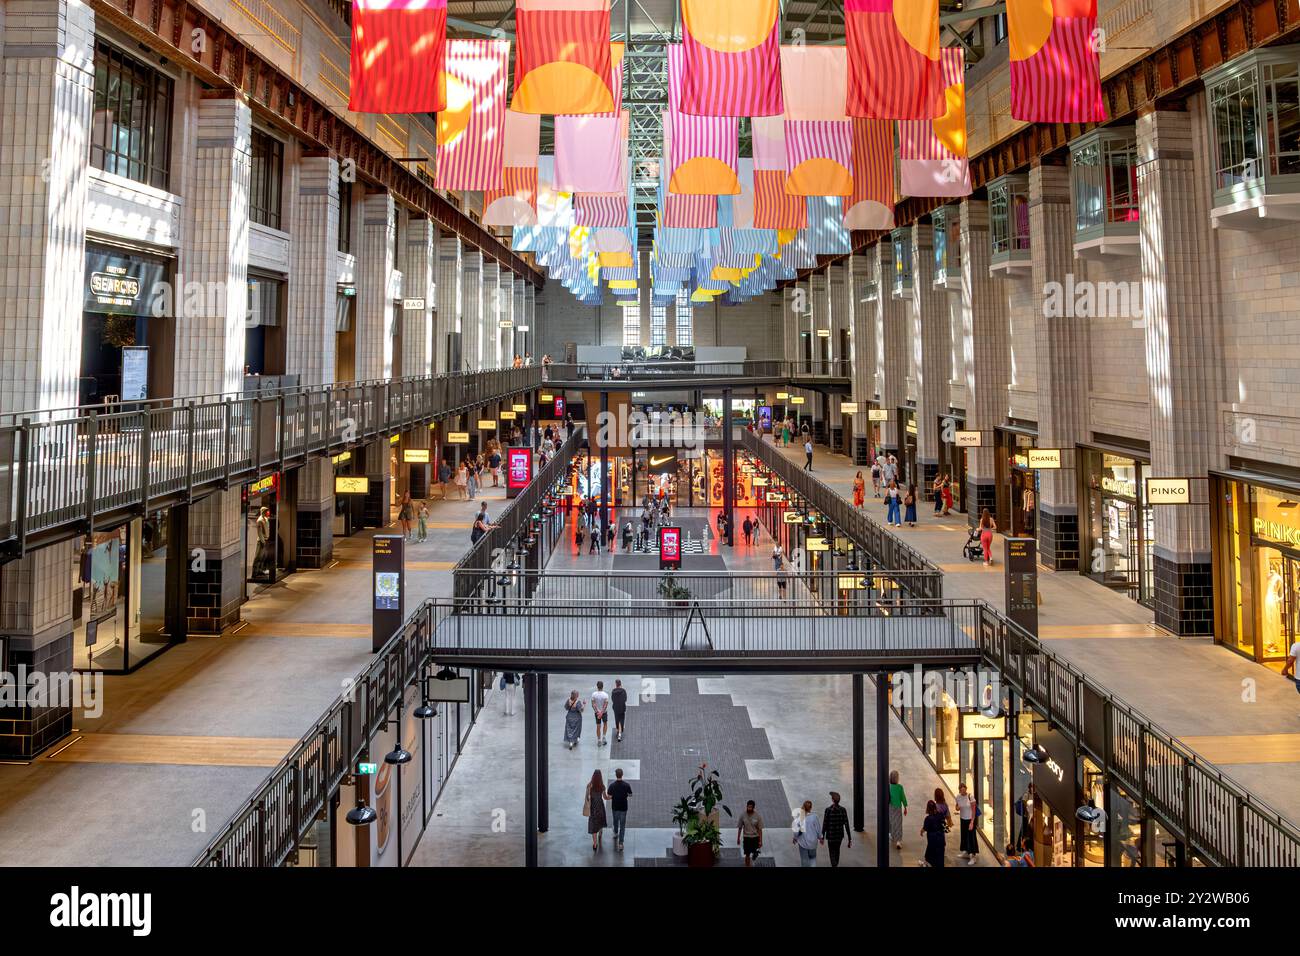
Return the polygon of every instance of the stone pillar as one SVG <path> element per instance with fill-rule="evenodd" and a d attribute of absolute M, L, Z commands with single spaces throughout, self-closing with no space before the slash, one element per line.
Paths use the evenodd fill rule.
<path fill-rule="evenodd" d="M 394 358 L 394 330 L 395 314 L 390 288 L 396 264 L 396 208 L 392 198 L 386 191 L 367 195 L 361 205 L 362 217 L 357 272 L 357 292 L 355 326 L 356 353 L 355 378 L 359 381 L 385 380 L 392 377 Z"/>
<path fill-rule="evenodd" d="M 829 331 L 830 313 L 828 278 L 826 270 L 812 273 L 809 282 L 809 302 L 811 310 L 807 324 L 810 340 L 813 375 L 824 372 L 822 360 L 824 354 L 830 354 L 830 340 L 819 335 L 820 329 Z M 809 419 L 813 443 L 825 445 L 830 441 L 830 423 L 824 413 L 821 394 L 814 391 L 803 391 L 806 402 L 802 407 Z"/>
<path fill-rule="evenodd" d="M 435 374 L 446 374 L 459 368 L 448 348 L 450 337 L 460 332 L 462 309 L 461 271 L 462 257 L 462 248 L 459 236 L 443 236 L 438 241 L 438 275 L 437 288 L 438 298 L 434 337 L 435 359 Z"/>
<path fill-rule="evenodd" d="M 638 250 L 634 256 L 639 266 L 639 282 L 638 289 L 639 315 L 641 328 L 640 335 L 640 345 L 649 346 L 652 341 L 652 328 L 653 300 L 650 267 L 650 252 Z"/>
<path fill-rule="evenodd" d="M 918 495 L 924 499 L 929 496 L 931 486 L 938 472 L 941 444 L 940 419 L 950 412 L 951 334 L 951 319 L 946 291 L 934 287 L 935 270 L 932 225 L 918 223 L 912 227 L 913 299 L 911 344 L 916 378 L 919 476 Z"/>
<path fill-rule="evenodd" d="M 88 182 L 88 140 L 93 104 L 95 14 L 80 0 L 51 0 L 41 3 L 9 3 L 4 28 L 3 82 L 4 108 L 0 113 L 0 202 L 11 239 L 5 261 L 12 293 L 0 300 L 0 327 L 6 347 L 0 349 L 0 412 L 60 408 L 78 404 L 85 277 L 85 216 Z M 70 701 L 28 693 L 72 671 L 72 543 L 65 541 L 0 566 L 0 632 L 7 646 L 15 706 L 0 706 L 0 758 L 29 759 L 70 733 L 72 720 Z"/>
<path fill-rule="evenodd" d="M 423 300 L 423 308 L 407 310 L 403 304 L 402 319 L 403 375 L 407 377 L 426 377 L 434 374 L 435 352 L 435 333 L 434 329 L 435 289 L 434 279 L 437 268 L 438 241 L 436 225 L 429 219 L 420 218 L 408 220 L 403 253 L 403 295 L 406 300 Z"/>
<path fill-rule="evenodd" d="M 334 467 L 328 457 L 311 459 L 301 470 L 299 477 L 296 525 L 297 564 L 299 569 L 320 569 L 331 561 L 333 550 L 333 523 L 335 506 L 334 485 Z"/>
<path fill-rule="evenodd" d="M 189 544 L 191 555 L 187 586 L 188 598 L 187 626 L 189 634 L 219 634 L 239 621 L 246 577 L 242 546 L 245 527 L 240 490 L 234 489 L 209 495 L 189 508 Z"/>
<path fill-rule="evenodd" d="M 392 446 L 390 440 L 381 438 L 371 442 L 354 453 L 363 456 L 365 474 L 369 479 L 369 490 L 364 499 L 362 523 L 363 527 L 382 528 L 387 527 L 391 520 L 392 484 L 392 470 L 391 466 Z"/>
<path fill-rule="evenodd" d="M 900 454 L 903 446 L 898 409 L 907 404 L 907 382 L 910 363 L 910 350 L 908 346 L 910 315 L 910 303 L 892 296 L 889 280 L 894 268 L 892 242 L 887 236 L 876 245 L 880 282 L 877 303 L 877 338 L 883 344 L 880 406 L 889 414 L 888 420 L 882 423 L 881 444 L 885 450 L 896 455 Z"/>
<path fill-rule="evenodd" d="M 298 163 L 297 210 L 294 221 L 303 225 L 295 233 L 291 247 L 291 279 L 288 290 L 286 373 L 299 375 L 303 386 L 330 384 L 335 380 L 337 343 L 335 320 L 337 289 L 336 265 L 340 222 L 338 162 L 327 154 L 307 154 Z"/>
<path fill-rule="evenodd" d="M 977 525 L 983 508 L 988 508 L 1002 528 L 1008 527 L 1008 516 L 997 515 L 995 429 L 1003 424 L 1007 417 L 1010 370 L 1009 316 L 1006 297 L 999 282 L 989 276 L 990 246 L 987 202 L 968 200 L 961 203 L 962 287 L 959 303 L 962 343 L 960 352 L 967 395 L 967 429 L 981 432 L 982 447 L 969 450 L 967 483 L 968 519 L 972 526 Z"/>
<path fill-rule="evenodd" d="M 461 349 L 463 368 L 469 371 L 481 371 L 483 298 L 482 279 L 482 255 L 477 249 L 464 249 L 462 253 L 460 281 L 462 289 Z"/>
<path fill-rule="evenodd" d="M 482 265 L 482 299 L 483 303 L 481 348 L 479 369 L 502 368 L 500 320 L 506 317 L 501 289 L 501 270 L 498 262 L 484 257 Z"/>
<path fill-rule="evenodd" d="M 869 260 L 864 256 L 855 255 L 850 258 L 846 277 L 848 316 L 852 347 L 852 401 L 858 404 L 858 412 L 845 426 L 853 429 L 851 452 L 854 464 L 866 466 L 871 464 L 869 403 L 875 399 L 875 325 L 869 303 L 863 302 L 870 277 L 869 272 Z"/>
<path fill-rule="evenodd" d="M 1219 322 L 1216 247 L 1209 216 L 1204 158 L 1196 163 L 1192 117 L 1183 112 L 1153 112 L 1137 119 L 1138 169 L 1144 314 L 1151 395 L 1152 474 L 1157 477 L 1201 477 L 1219 463 L 1221 428 L 1215 425 L 1225 363 Z M 1179 636 L 1211 636 L 1214 627 L 1210 513 L 1204 482 L 1192 481 L 1193 505 L 1155 507 L 1155 623 Z"/>
<path fill-rule="evenodd" d="M 181 251 L 184 284 L 196 282 L 209 293 L 186 305 L 183 332 L 176 337 L 176 390 L 192 395 L 242 392 L 245 360 L 249 218 L 251 110 L 243 100 L 223 92 L 208 91 L 199 102 L 195 168 L 195 194 L 187 204 L 187 228 Z"/>
<path fill-rule="evenodd" d="M 1074 461 L 1076 444 L 1086 438 L 1088 353 L 1086 319 L 1062 317 L 1047 318 L 1043 307 L 1049 282 L 1066 283 L 1073 267 L 1073 243 L 1074 227 L 1069 170 L 1062 166 L 1036 165 L 1030 170 L 1030 238 L 1032 254 L 1031 296 L 1036 306 L 1037 373 L 1039 420 L 1038 447 L 1060 449 L 1066 466 Z M 1041 563 L 1056 570 L 1078 570 L 1080 546 L 1076 472 L 1071 467 L 1056 471 L 1040 471 L 1040 492 L 1037 503 L 1037 533 Z"/>

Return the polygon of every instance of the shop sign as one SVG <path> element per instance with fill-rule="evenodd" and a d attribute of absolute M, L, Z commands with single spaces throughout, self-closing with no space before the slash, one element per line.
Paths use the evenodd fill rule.
<path fill-rule="evenodd" d="M 494 420 L 479 420 L 476 424 L 477 429 L 482 430 L 495 430 L 497 427 L 497 422 Z"/>
<path fill-rule="evenodd" d="M 1030 470 L 1058 470 L 1062 468 L 1062 453 L 1060 449 L 1028 449 L 1026 453 L 1027 465 Z"/>
<path fill-rule="evenodd" d="M 516 331 L 520 332 L 525 334 L 531 331 L 530 326 L 526 325 L 520 325 L 516 327 Z"/>
<path fill-rule="evenodd" d="M 990 717 L 982 713 L 965 713 L 961 714 L 960 738 L 964 740 L 995 740 L 1004 739 L 1007 735 L 1007 718 L 1003 716 Z"/>
<path fill-rule="evenodd" d="M 751 483 L 754 488 L 765 487 L 769 485 L 769 479 L 762 476 L 753 476 Z"/>
<path fill-rule="evenodd" d="M 547 393 L 541 393 L 539 397 L 540 401 L 544 403 L 550 403 L 554 401 L 554 395 Z"/>
<path fill-rule="evenodd" d="M 1190 490 L 1191 478 L 1154 478 L 1148 477 L 1146 481 L 1146 500 L 1148 504 L 1155 505 L 1187 504 L 1191 502 Z"/>
<path fill-rule="evenodd" d="M 1257 538 L 1267 542 L 1279 544 L 1291 548 L 1300 548 L 1300 527 L 1290 525 L 1280 522 L 1259 517 L 1254 517 L 1253 522 L 1253 535 Z"/>
<path fill-rule="evenodd" d="M 335 495 L 361 495 L 368 494 L 370 478 L 365 477 L 336 476 L 335 481 Z"/>
<path fill-rule="evenodd" d="M 278 474 L 273 474 L 250 484 L 248 487 L 248 497 L 254 497 L 269 493 L 274 491 L 278 483 Z"/>
<path fill-rule="evenodd" d="M 501 320 L 499 323 L 499 328 L 503 330 L 511 330 L 515 327 L 513 321 L 509 320 Z"/>
<path fill-rule="evenodd" d="M 352 458 L 352 452 L 345 452 L 332 458 L 332 463 L 336 466 L 349 462 Z"/>
<path fill-rule="evenodd" d="M 565 400 L 561 395 L 554 398 L 553 410 L 555 419 L 562 420 L 565 418 L 566 408 Z"/>
<path fill-rule="evenodd" d="M 400 433 L 394 435 L 389 438 L 390 445 L 395 446 L 399 444 L 401 437 Z"/>
<path fill-rule="evenodd" d="M 808 537 L 805 541 L 805 550 L 809 552 L 827 552 L 831 549 L 829 543 L 822 537 Z"/>
<path fill-rule="evenodd" d="M 842 575 L 838 577 L 837 585 L 839 590 L 862 590 L 867 588 L 867 578 L 854 575 Z"/>
<path fill-rule="evenodd" d="M 165 286 L 166 266 L 161 262 L 129 254 L 104 251 L 88 248 L 86 252 L 86 284 L 82 308 L 89 312 L 143 316 L 151 315 L 152 300 Z"/>
<path fill-rule="evenodd" d="M 982 447 L 982 434 L 978 431 L 958 431 L 954 433 L 953 445 L 962 448 L 977 448 Z"/>
<path fill-rule="evenodd" d="M 517 412 L 503 410 L 499 412 L 499 420 L 508 421 L 515 421 L 517 418 Z"/>
<path fill-rule="evenodd" d="M 448 703 L 469 704 L 471 686 L 469 677 L 456 677 L 452 678 L 438 678 L 428 681 L 429 695 L 428 699 L 432 703 Z"/>
<path fill-rule="evenodd" d="M 856 414 L 859 410 L 859 404 L 855 402 L 842 402 L 840 410 L 842 414 Z"/>
<path fill-rule="evenodd" d="M 791 510 L 785 512 L 783 516 L 783 520 L 785 524 L 798 524 L 802 523 L 803 517 L 799 512 Z"/>
<path fill-rule="evenodd" d="M 122 349 L 122 365 L 120 398 L 124 402 L 146 401 L 148 396 L 148 363 L 149 347 L 129 346 Z"/>
<path fill-rule="evenodd" d="M 512 410 L 517 414 L 525 414 L 528 410 L 528 406 L 525 404 L 512 404 Z"/>
<path fill-rule="evenodd" d="M 372 616 L 372 652 L 378 652 L 402 625 L 405 619 L 404 610 L 404 537 L 396 535 L 377 535 L 372 540 L 373 611 Z"/>
<path fill-rule="evenodd" d="M 532 481 L 533 458 L 530 448 L 509 448 L 507 455 L 507 489 L 511 491 L 518 491 L 527 487 Z"/>
<path fill-rule="evenodd" d="M 671 474 L 676 471 L 678 458 L 677 452 L 672 449 L 651 449 L 647 455 L 647 461 L 649 472 L 653 474 Z"/>
<path fill-rule="evenodd" d="M 1023 449 L 1033 448 L 1035 440 L 1033 436 L 1016 433 L 1014 436 L 1015 440 L 1015 447 Z"/>
<path fill-rule="evenodd" d="M 804 397 L 794 397 L 790 399 L 790 403 L 797 406 L 805 404 L 806 400 Z"/>
<path fill-rule="evenodd" d="M 1137 496 L 1137 484 L 1136 480 L 1120 478 L 1108 475 L 1103 475 L 1101 481 L 1102 490 L 1106 493 L 1135 500 Z"/>
<path fill-rule="evenodd" d="M 777 491 L 770 491 L 766 493 L 766 502 L 770 504 L 785 503 L 788 501 L 788 497 L 785 492 Z"/>
<path fill-rule="evenodd" d="M 405 449 L 403 454 L 404 462 L 410 464 L 428 464 L 431 459 L 431 451 L 428 449 Z"/>
<path fill-rule="evenodd" d="M 470 436 L 468 432 L 449 432 L 446 439 L 446 443 L 452 445 L 468 445 L 470 442 Z"/>
<path fill-rule="evenodd" d="M 1073 745 L 1060 733 L 1050 729 L 1046 721 L 1035 721 L 1034 726 L 1034 742 L 1047 750 L 1048 758 L 1044 763 L 1033 764 L 1033 780 L 1036 790 L 1056 813 L 1068 819 L 1072 817 L 1078 797 L 1076 782 L 1076 759 Z"/>
<path fill-rule="evenodd" d="M 868 418 L 870 422 L 879 423 L 889 421 L 889 414 L 887 410 L 883 409 L 870 409 L 868 412 Z"/>
<path fill-rule="evenodd" d="M 407 298 L 403 300 L 403 307 L 404 311 L 418 312 L 426 310 L 426 300 L 423 298 Z"/>
<path fill-rule="evenodd" d="M 659 530 L 660 570 L 680 570 L 682 560 L 681 539 L 681 529 L 674 527 L 661 527 Z"/>
<path fill-rule="evenodd" d="M 776 399 L 779 401 L 787 401 L 790 397 L 788 392 L 776 392 Z"/>
<path fill-rule="evenodd" d="M 905 429 L 908 435 L 918 435 L 918 425 L 914 418 L 910 418 L 906 423 Z"/>

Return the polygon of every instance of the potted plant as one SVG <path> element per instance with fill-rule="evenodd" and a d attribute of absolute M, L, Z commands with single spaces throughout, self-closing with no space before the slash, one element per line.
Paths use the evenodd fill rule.
<path fill-rule="evenodd" d="M 686 827 L 695 814 L 691 806 L 689 798 L 683 796 L 674 807 L 672 813 L 672 822 L 679 826 L 679 832 L 673 836 L 673 844 L 672 851 L 674 856 L 687 856 L 688 851 L 685 839 Z"/>
<path fill-rule="evenodd" d="M 690 589 L 677 583 L 670 574 L 665 574 L 661 579 L 658 586 L 658 593 L 664 600 L 678 607 L 687 607 L 693 595 Z"/>
<path fill-rule="evenodd" d="M 680 835 L 685 846 L 689 865 L 693 867 L 712 867 L 721 848 L 722 840 L 719 809 L 732 816 L 730 809 L 723 803 L 719 772 L 702 763 L 695 778 L 690 781 L 691 793 L 679 801 L 673 812 L 673 819 L 681 828 L 684 820 L 684 829 Z"/>

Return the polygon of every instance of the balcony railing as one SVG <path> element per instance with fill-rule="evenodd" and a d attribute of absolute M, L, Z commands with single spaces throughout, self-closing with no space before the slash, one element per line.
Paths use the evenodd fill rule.
<path fill-rule="evenodd" d="M 697 362 L 678 362 L 664 361 L 552 364 L 544 368 L 544 380 L 553 383 L 622 383 L 639 384 L 707 380 L 733 380 L 737 388 L 751 381 L 788 382 L 817 379 L 848 380 L 851 376 L 851 361 L 846 360 L 812 360 L 800 362 L 775 361 Z"/>
<path fill-rule="evenodd" d="M 336 454 L 379 437 L 390 435 L 538 388 L 541 370 L 534 367 L 381 382 L 290 389 L 248 396 L 180 398 L 118 406 L 101 406 L 12 414 L 0 419 L 0 548 L 11 554 L 120 521 L 122 516 L 195 498 L 307 462 L 310 458 Z"/>

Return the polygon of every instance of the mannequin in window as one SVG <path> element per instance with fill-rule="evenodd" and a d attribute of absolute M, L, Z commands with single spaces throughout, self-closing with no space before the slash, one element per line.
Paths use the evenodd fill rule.
<path fill-rule="evenodd" d="M 1274 565 L 1270 567 L 1266 583 L 1262 624 L 1265 643 L 1265 652 L 1270 656 L 1276 656 L 1282 643 L 1282 617 L 1285 583 L 1278 567 Z"/>

